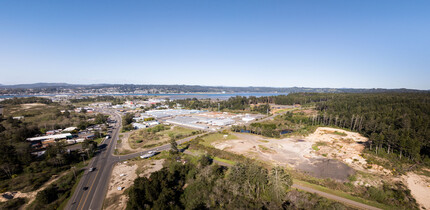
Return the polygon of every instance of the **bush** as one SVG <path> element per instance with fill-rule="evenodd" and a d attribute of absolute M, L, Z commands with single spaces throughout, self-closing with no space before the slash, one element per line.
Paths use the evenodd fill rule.
<path fill-rule="evenodd" d="M 3 209 L 16 210 L 20 209 L 22 205 L 24 205 L 26 201 L 25 200 L 24 198 L 15 198 L 10 200 L 9 200 L 5 202 L 0 202 L 0 209 Z"/>

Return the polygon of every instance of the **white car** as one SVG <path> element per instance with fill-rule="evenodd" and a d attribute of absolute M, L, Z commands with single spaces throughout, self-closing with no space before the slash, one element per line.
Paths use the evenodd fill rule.
<path fill-rule="evenodd" d="M 153 156 L 157 154 L 153 151 L 149 151 L 147 154 L 139 156 L 143 159 L 145 159 Z"/>

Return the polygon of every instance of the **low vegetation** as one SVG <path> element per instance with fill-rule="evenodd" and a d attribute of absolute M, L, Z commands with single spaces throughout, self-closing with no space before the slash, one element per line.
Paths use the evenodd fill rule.
<path fill-rule="evenodd" d="M 42 190 L 37 193 L 35 201 L 26 208 L 30 210 L 43 209 L 50 210 L 59 209 L 60 206 L 64 206 L 68 199 L 71 195 L 72 190 L 74 186 L 77 182 L 79 177 L 84 170 L 78 170 L 75 172 L 70 172 L 43 190 Z"/>
<path fill-rule="evenodd" d="M 195 164 L 193 160 L 184 164 L 176 162 L 172 156 L 163 169 L 152 174 L 149 178 L 141 177 L 135 180 L 134 186 L 129 190 L 129 199 L 127 205 L 127 209 L 206 209 L 211 208 L 234 209 L 271 209 L 294 208 L 326 208 L 347 209 L 341 204 L 332 202 L 314 195 L 303 193 L 290 189 L 292 181 L 288 172 L 281 168 L 277 167 L 268 170 L 251 162 L 245 163 L 240 163 L 228 169 L 224 167 L 212 164 L 211 159 L 207 156 L 202 156 Z"/>
<path fill-rule="evenodd" d="M 227 132 L 222 132 L 224 133 L 215 133 L 207 135 L 206 135 L 200 139 L 199 143 L 204 145 L 205 146 L 209 147 L 213 147 L 212 144 L 213 142 L 217 142 L 225 140 L 233 140 L 238 138 L 234 135 Z"/>
<path fill-rule="evenodd" d="M 180 139 L 200 133 L 200 131 L 190 129 L 178 126 L 167 126 L 161 124 L 151 128 L 141 129 L 134 132 L 130 135 L 129 140 L 130 146 L 133 148 L 145 147 L 143 148 L 158 146 L 156 145 L 161 145 L 167 143 L 171 140 L 176 140 Z"/>

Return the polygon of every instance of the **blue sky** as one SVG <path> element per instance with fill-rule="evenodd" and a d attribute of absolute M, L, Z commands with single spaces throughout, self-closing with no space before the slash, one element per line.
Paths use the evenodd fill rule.
<path fill-rule="evenodd" d="M 297 86 L 314 87 L 388 88 L 405 88 L 430 89 L 430 1 L 334 0 L 314 1 L 309 0 L 291 1 L 269 0 L 198 0 L 194 1 L 182 0 L 125 1 L 113 0 L 36 1 L 4 0 L 0 2 L 0 84 L 14 84 L 44 82 L 63 82 L 79 84 L 107 83 L 161 84 L 217 85 L 228 86 L 262 86 L 285 87 Z"/>

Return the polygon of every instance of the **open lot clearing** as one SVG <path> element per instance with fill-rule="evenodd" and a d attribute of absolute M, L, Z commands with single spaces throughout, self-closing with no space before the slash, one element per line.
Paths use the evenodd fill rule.
<path fill-rule="evenodd" d="M 134 181 L 138 176 L 142 177 L 144 176 L 149 178 L 150 174 L 161 169 L 164 161 L 163 159 L 157 160 L 153 159 L 139 160 L 134 160 L 122 162 L 118 163 L 113 169 L 110 181 L 108 190 L 104 204 L 104 209 L 114 210 L 121 209 L 126 209 L 127 201 L 127 189 L 133 185 Z"/>
<path fill-rule="evenodd" d="M 372 186 L 379 187 L 385 182 L 393 183 L 397 181 L 401 181 L 410 189 L 412 194 L 419 204 L 429 210 L 430 181 L 428 177 L 410 173 L 406 176 L 401 177 L 397 176 L 391 171 L 375 164 L 368 164 L 362 153 L 364 148 L 363 143 L 367 141 L 366 138 L 357 133 L 334 128 L 320 127 L 312 134 L 306 137 L 295 137 L 279 139 L 273 139 L 251 134 L 237 133 L 233 133 L 238 139 L 219 139 L 219 141 L 212 141 L 211 145 L 218 149 L 244 155 L 251 158 L 257 159 L 270 164 L 280 165 L 293 168 L 318 178 L 330 178 L 338 181 L 345 182 L 350 181 L 353 185 L 368 187 Z"/>
<path fill-rule="evenodd" d="M 411 193 L 420 205 L 426 209 L 430 209 L 430 177 L 425 176 L 416 174 L 411 172 L 401 177 L 407 186 L 411 191 Z"/>
<path fill-rule="evenodd" d="M 191 129 L 178 126 L 172 126 L 158 125 L 152 128 L 140 129 L 131 133 L 128 139 L 129 144 L 132 149 L 141 148 L 148 148 L 160 145 L 167 143 L 172 139 L 179 139 L 187 137 L 196 134 L 196 130 Z"/>
<path fill-rule="evenodd" d="M 310 174 L 317 177 L 324 178 L 330 178 L 341 181 L 346 181 L 350 175 L 354 174 L 354 170 L 343 162 L 335 159 L 329 159 L 316 153 L 311 147 L 318 141 L 320 135 L 331 135 L 329 134 L 320 134 L 318 128 L 315 133 L 305 138 L 293 138 L 273 139 L 251 134 L 236 133 L 234 134 L 239 139 L 233 140 L 224 140 L 212 143 L 212 145 L 218 149 L 224 150 L 247 156 L 253 158 L 261 160 L 268 163 L 281 165 L 291 167 Z"/>

